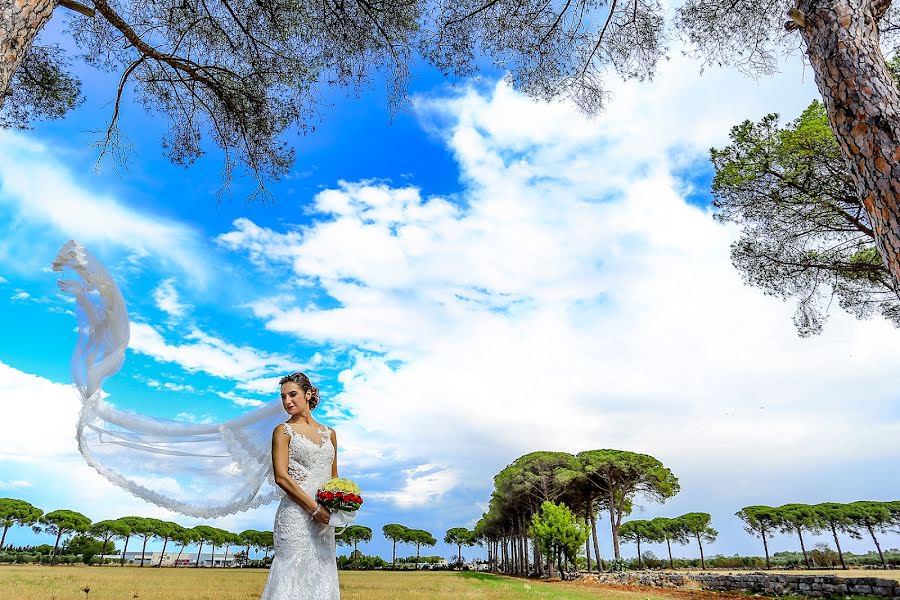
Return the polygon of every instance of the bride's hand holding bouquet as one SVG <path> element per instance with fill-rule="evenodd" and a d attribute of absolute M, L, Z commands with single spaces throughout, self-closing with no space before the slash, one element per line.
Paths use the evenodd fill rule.
<path fill-rule="evenodd" d="M 330 527 L 346 527 L 354 521 L 356 514 L 363 502 L 359 486 L 348 479 L 342 478 L 332 478 L 317 491 L 316 498 L 318 503 L 331 513 L 327 524 Z"/>

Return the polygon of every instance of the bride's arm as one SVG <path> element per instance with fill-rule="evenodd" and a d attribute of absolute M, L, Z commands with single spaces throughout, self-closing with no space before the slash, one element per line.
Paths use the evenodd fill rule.
<path fill-rule="evenodd" d="M 334 458 L 332 462 L 332 478 L 338 478 L 337 455 L 337 447 L 336 434 L 334 429 L 332 427 L 331 432 L 331 439 L 332 445 L 334 449 Z"/>
<path fill-rule="evenodd" d="M 309 496 L 288 473 L 289 442 L 291 437 L 285 432 L 280 424 L 273 432 L 272 443 L 272 457 L 275 482 L 289 496 L 298 504 L 309 512 L 314 511 L 318 505 L 315 499 Z"/>

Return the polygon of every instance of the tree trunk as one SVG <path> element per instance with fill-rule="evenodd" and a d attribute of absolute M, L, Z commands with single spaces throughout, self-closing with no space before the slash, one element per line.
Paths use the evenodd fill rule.
<path fill-rule="evenodd" d="M 540 579 L 543 575 L 543 564 L 542 555 L 540 550 L 540 546 L 537 539 L 533 537 L 533 542 L 534 568 L 536 576 Z"/>
<path fill-rule="evenodd" d="M 50 18 L 56 3 L 52 0 L 7 0 L 4 4 L 2 23 L 0 27 L 0 108 L 2 108 L 5 99 L 9 93 L 9 85 L 13 75 L 16 71 L 30 48 L 34 39 Z"/>
<path fill-rule="evenodd" d="M 705 559 L 702 545 L 702 541 L 700 536 L 698 533 L 697 538 L 698 544 L 700 552 L 701 560 L 701 569 L 705 570 Z"/>
<path fill-rule="evenodd" d="M 830 524 L 831 529 L 836 546 L 839 557 L 843 570 L 847 570 L 847 566 L 846 566 L 845 562 L 839 542 L 839 539 L 837 533 L 836 528 L 834 524 Z"/>
<path fill-rule="evenodd" d="M 143 567 L 144 565 L 145 554 L 146 544 L 149 538 L 149 536 L 145 536 L 143 542 L 142 552 L 141 557 L 141 562 L 140 567 Z"/>
<path fill-rule="evenodd" d="M 58 546 L 62 535 L 63 535 L 64 532 L 61 528 L 58 532 L 53 550 L 51 554 L 51 557 L 55 556 L 58 549 Z"/>
<path fill-rule="evenodd" d="M 639 570 L 643 568 L 642 564 L 642 560 L 640 548 L 640 536 L 636 536 L 637 550 L 638 566 Z"/>
<path fill-rule="evenodd" d="M 157 567 L 161 567 L 164 555 L 168 540 L 168 538 L 164 538 L 164 544 L 161 553 L 160 559 L 158 564 Z"/>
<path fill-rule="evenodd" d="M 177 567 L 186 544 L 182 544 L 180 548 L 179 552 L 176 558 L 175 565 Z"/>
<path fill-rule="evenodd" d="M 761 528 L 762 540 L 764 544 L 764 549 L 766 561 L 766 569 L 770 569 L 770 561 L 767 543 L 766 532 L 765 528 Z"/>
<path fill-rule="evenodd" d="M 126 536 L 124 543 L 122 555 L 120 563 L 120 566 L 124 566 L 125 560 L 125 556 L 127 549 L 127 545 L 130 538 L 130 534 L 129 536 Z"/>
<path fill-rule="evenodd" d="M 591 565 L 590 544 L 590 540 L 588 535 L 585 540 L 586 562 L 586 568 L 588 573 L 592 572 L 591 571 Z"/>
<path fill-rule="evenodd" d="M 600 553 L 597 532 L 596 514 L 593 509 L 593 505 L 592 504 L 590 515 L 591 526 L 593 541 L 594 551 L 597 564 L 598 572 L 604 572 L 601 554 Z"/>
<path fill-rule="evenodd" d="M 674 571 L 674 564 L 671 551 L 671 546 L 670 539 L 666 536 L 666 541 L 667 545 L 669 558 L 670 562 L 670 569 Z"/>
<path fill-rule="evenodd" d="M 529 560 L 528 539 L 527 535 L 523 535 L 522 538 L 523 574 L 525 577 L 529 576 Z"/>
<path fill-rule="evenodd" d="M 393 570 L 395 569 L 396 553 L 396 540 L 394 540 L 393 543 L 392 558 L 391 569 Z"/>
<path fill-rule="evenodd" d="M 620 560 L 620 550 L 616 514 L 613 491 L 610 488 L 609 493 L 610 505 L 609 510 L 611 525 L 611 532 L 615 560 Z"/>
<path fill-rule="evenodd" d="M 802 537 L 802 529 L 799 527 L 797 527 L 797 531 L 799 538 L 802 553 L 803 553 L 806 568 L 807 570 L 811 569 L 808 556 L 805 547 L 804 541 Z"/>
<path fill-rule="evenodd" d="M 872 526 L 866 526 L 875 544 L 880 557 L 881 562 L 884 569 L 887 569 L 887 565 L 881 548 L 879 543 L 875 535 L 874 530 Z"/>
<path fill-rule="evenodd" d="M 881 50 L 878 25 L 891 0 L 799 0 L 797 9 L 791 12 L 790 28 L 799 28 L 832 128 L 855 181 L 859 197 L 870 219 L 877 247 L 892 278 L 895 291 L 900 289 L 900 166 L 900 96 L 885 63 Z"/>
<path fill-rule="evenodd" d="M 10 526 L 9 525 L 5 525 L 3 530 L 2 537 L 0 537 L 0 551 L 4 547 L 6 534 Z"/>
<path fill-rule="evenodd" d="M 513 574 L 519 574 L 519 553 L 518 540 L 516 535 L 512 535 L 510 539 L 511 552 L 512 556 L 512 569 Z"/>
<path fill-rule="evenodd" d="M 106 550 L 109 542 L 113 536 L 113 534 L 110 534 L 105 538 L 102 546 L 101 547 L 101 551 L 100 553 L 102 557 L 105 553 L 105 549 Z M 2 548 L 2 543 L 0 543 L 0 548 Z M 103 563 L 103 559 L 101 559 L 101 564 Z"/>
<path fill-rule="evenodd" d="M 197 558 L 195 564 L 195 568 L 199 568 L 199 562 L 202 551 L 203 540 L 201 539 L 199 542 L 198 553 Z"/>
<path fill-rule="evenodd" d="M 223 560 L 223 569 L 226 565 L 229 551 L 229 546 L 227 543 L 225 547 L 225 552 Z"/>

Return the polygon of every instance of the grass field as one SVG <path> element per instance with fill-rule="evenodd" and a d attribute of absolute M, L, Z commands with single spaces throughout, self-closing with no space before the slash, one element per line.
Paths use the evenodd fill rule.
<path fill-rule="evenodd" d="M 107 567 L 10 565 L 0 567 L 0 600 L 258 600 L 269 571 L 253 569 L 163 569 L 128 567 Z M 740 594 L 724 594 L 639 588 L 634 591 L 611 587 L 587 587 L 579 583 L 529 581 L 480 573 L 426 572 L 364 572 L 342 571 L 340 575 L 342 600 L 444 600 L 519 600 L 524 598 L 539 600 L 705 600 L 712 598 L 742 598 Z M 892 578 L 900 581 L 900 571 L 867 571 L 833 571 L 836 575 Z M 815 571 L 809 573 L 821 575 L 832 572 Z M 786 571 L 791 574 L 804 574 L 799 571 Z"/>
<path fill-rule="evenodd" d="M 268 571 L 251 569 L 163 569 L 128 567 L 104 567 L 11 565 L 0 567 L 0 600 L 259 600 Z M 341 571 L 340 576 L 342 600 L 435 600 L 439 599 L 517 600 L 525 598 L 539 600 L 673 600 L 668 595 L 636 591 L 586 589 L 577 584 L 528 581 L 479 573 L 429 572 L 363 572 Z M 90 588 L 88 595 L 81 590 Z"/>

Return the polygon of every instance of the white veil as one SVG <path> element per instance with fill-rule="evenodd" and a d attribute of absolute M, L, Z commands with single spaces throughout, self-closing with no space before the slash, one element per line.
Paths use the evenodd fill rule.
<path fill-rule="evenodd" d="M 58 281 L 60 289 L 75 296 L 80 333 L 71 361 L 71 371 L 82 402 L 77 428 L 78 447 L 87 462 L 110 481 L 145 500 L 186 515 L 203 518 L 221 516 L 269 503 L 284 493 L 274 485 L 271 462 L 271 437 L 273 428 L 288 417 L 277 399 L 230 421 L 218 424 L 195 424 L 152 417 L 117 409 L 102 398 L 101 385 L 105 378 L 116 373 L 122 366 L 129 339 L 129 322 L 123 296 L 105 268 L 77 242 L 71 241 L 62 247 L 53 263 L 54 271 L 72 270 L 77 278 Z"/>

